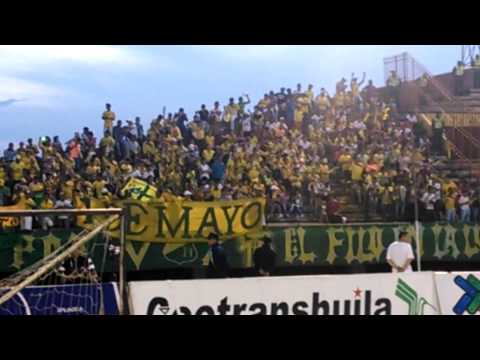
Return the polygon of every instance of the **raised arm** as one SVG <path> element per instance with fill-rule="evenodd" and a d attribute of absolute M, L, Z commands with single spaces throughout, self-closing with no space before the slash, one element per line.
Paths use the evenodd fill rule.
<path fill-rule="evenodd" d="M 364 71 L 363 74 L 362 79 L 358 84 L 359 88 L 365 81 L 366 77 L 366 73 Z"/>

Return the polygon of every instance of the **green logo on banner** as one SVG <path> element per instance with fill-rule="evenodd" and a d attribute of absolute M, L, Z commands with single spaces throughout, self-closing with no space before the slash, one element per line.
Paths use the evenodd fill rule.
<path fill-rule="evenodd" d="M 404 281 L 398 278 L 395 295 L 405 302 L 406 302 L 409 308 L 408 315 L 424 315 L 426 305 L 429 306 L 436 311 L 435 307 L 426 300 L 425 298 L 421 297 L 419 299 L 417 292 L 410 286 Z"/>

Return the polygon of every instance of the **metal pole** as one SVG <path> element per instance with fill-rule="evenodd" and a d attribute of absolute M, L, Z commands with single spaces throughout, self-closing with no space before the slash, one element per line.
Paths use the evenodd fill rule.
<path fill-rule="evenodd" d="M 417 268 L 420 273 L 421 271 L 421 257 L 420 238 L 420 223 L 419 221 L 415 221 L 415 229 L 416 235 L 415 233 L 417 256 Z"/>
<path fill-rule="evenodd" d="M 120 243 L 119 266 L 119 315 L 125 315 L 126 313 L 125 308 L 126 310 L 125 297 L 125 274 L 124 257 L 125 251 L 125 227 L 126 223 L 125 218 L 125 214 L 121 214 L 120 235 Z"/>
<path fill-rule="evenodd" d="M 416 166 L 413 173 L 414 175 L 414 205 L 415 211 L 414 209 L 415 215 L 415 234 L 417 265 L 417 271 L 421 272 L 421 260 L 420 237 L 420 224 L 419 219 L 418 198 L 417 175 L 418 168 L 417 170 Z"/>

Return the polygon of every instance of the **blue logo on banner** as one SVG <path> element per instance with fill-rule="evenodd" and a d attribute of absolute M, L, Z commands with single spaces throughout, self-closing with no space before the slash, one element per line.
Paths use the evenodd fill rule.
<path fill-rule="evenodd" d="M 454 313 L 458 315 L 462 315 L 466 311 L 472 315 L 480 310 L 480 280 L 470 273 L 466 279 L 459 275 L 455 277 L 454 281 L 456 285 L 462 289 L 464 293 L 456 304 L 453 309 Z"/>
<path fill-rule="evenodd" d="M 104 284 L 81 284 L 27 287 L 18 293 L 4 304 L 0 305 L 0 315 L 96 315 L 100 314 L 109 315 L 118 315 L 118 292 L 114 283 L 106 283 Z M 3 289 L 0 294 L 4 294 L 5 290 Z"/>

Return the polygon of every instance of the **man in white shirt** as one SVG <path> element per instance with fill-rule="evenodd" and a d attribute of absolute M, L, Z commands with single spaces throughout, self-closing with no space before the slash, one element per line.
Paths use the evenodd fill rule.
<path fill-rule="evenodd" d="M 411 265 L 411 263 L 414 259 L 414 255 L 412 247 L 407 237 L 407 232 L 400 232 L 399 236 L 399 240 L 394 242 L 390 244 L 387 250 L 387 261 L 390 265 L 393 273 L 404 272 L 413 272 Z"/>
<path fill-rule="evenodd" d="M 433 187 L 429 186 L 427 192 L 424 193 L 421 199 L 421 200 L 424 204 L 425 208 L 425 217 L 424 221 L 429 222 L 435 221 L 434 220 L 434 211 L 435 195 L 433 191 Z"/>

